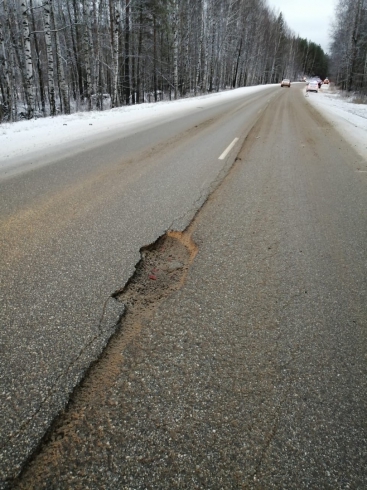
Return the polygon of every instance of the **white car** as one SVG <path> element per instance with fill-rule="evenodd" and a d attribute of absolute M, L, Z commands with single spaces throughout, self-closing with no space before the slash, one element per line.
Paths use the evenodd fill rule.
<path fill-rule="evenodd" d="M 319 86 L 317 81 L 311 81 L 307 84 L 306 88 L 306 92 L 314 92 L 318 93 L 319 89 Z"/>
<path fill-rule="evenodd" d="M 288 79 L 283 79 L 281 83 L 281 87 L 286 86 L 289 88 L 290 88 L 291 84 L 290 80 Z"/>

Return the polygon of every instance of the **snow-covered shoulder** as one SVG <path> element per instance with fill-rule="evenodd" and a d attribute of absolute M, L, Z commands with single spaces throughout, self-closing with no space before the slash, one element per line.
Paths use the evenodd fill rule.
<path fill-rule="evenodd" d="M 44 151 L 51 152 L 62 145 L 67 148 L 68 144 L 81 142 L 84 146 L 98 137 L 112 132 L 127 133 L 138 128 L 170 119 L 174 119 L 197 109 L 198 103 L 202 108 L 211 106 L 223 101 L 245 96 L 266 89 L 270 85 L 262 85 L 258 86 L 247 87 L 195 97 L 182 99 L 175 101 L 168 101 L 153 103 L 146 103 L 102 111 L 80 112 L 74 114 L 20 121 L 15 123 L 5 123 L 0 125 L 0 169 L 17 165 L 22 158 L 30 154 Z"/>
<path fill-rule="evenodd" d="M 328 87 L 323 85 L 319 93 L 310 93 L 307 99 L 313 106 L 319 110 L 322 114 L 335 128 L 355 149 L 367 162 L 367 104 L 360 104 L 351 102 L 342 97 L 340 93 L 329 90 Z"/>

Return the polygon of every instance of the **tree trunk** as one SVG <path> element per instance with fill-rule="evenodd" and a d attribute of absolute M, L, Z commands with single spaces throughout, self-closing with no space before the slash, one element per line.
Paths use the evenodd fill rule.
<path fill-rule="evenodd" d="M 8 63 L 9 75 L 10 90 L 11 100 L 11 105 L 10 109 L 11 113 L 10 118 L 12 122 L 16 122 L 18 119 L 18 109 L 17 105 L 18 101 L 18 97 L 16 79 L 16 72 L 17 70 L 16 63 L 18 60 L 18 64 L 22 78 L 23 76 L 23 70 L 21 66 L 20 56 L 17 47 L 16 39 L 13 31 L 12 26 L 16 24 L 11 22 L 13 17 L 9 11 L 8 8 L 7 0 L 3 0 L 5 18 L 10 36 L 9 50 L 8 54 L 9 64 Z"/>
<path fill-rule="evenodd" d="M 202 91 L 207 92 L 208 69 L 209 51 L 209 41 L 208 37 L 210 29 L 210 13 L 208 17 L 208 3 L 207 5 L 208 0 L 203 0 L 203 27 L 204 31 L 203 35 L 204 45 L 204 62 L 202 80 L 202 85 L 201 87 Z"/>
<path fill-rule="evenodd" d="M 51 19 L 55 32 L 56 55 L 57 73 L 58 83 L 61 95 L 61 99 L 62 111 L 66 114 L 70 114 L 70 104 L 68 87 L 65 78 L 63 66 L 62 61 L 60 45 L 59 34 L 55 20 L 54 12 L 53 7 L 52 0 L 50 0 L 50 7 Z"/>
<path fill-rule="evenodd" d="M 174 99 L 176 100 L 178 97 L 178 7 L 177 0 L 173 0 L 173 68 L 174 72 L 173 76 L 174 82 Z"/>
<path fill-rule="evenodd" d="M 142 50 L 143 28 L 143 8 L 141 4 L 140 6 L 139 25 L 138 47 L 137 65 L 136 70 L 137 80 L 136 87 L 137 85 L 136 102 L 138 104 L 140 103 L 141 91 L 141 62 Z"/>
<path fill-rule="evenodd" d="M 25 90 L 27 106 L 27 118 L 30 119 L 34 116 L 34 79 L 32 57 L 29 25 L 27 13 L 27 7 L 26 0 L 21 0 L 22 25 L 23 31 L 24 53 L 25 79 Z"/>
<path fill-rule="evenodd" d="M 49 100 L 50 108 L 50 115 L 55 117 L 56 113 L 55 91 L 54 74 L 54 65 L 52 44 L 51 33 L 51 6 L 50 4 L 51 0 L 44 0 L 43 5 L 44 30 L 47 55 L 48 81 Z"/>
<path fill-rule="evenodd" d="M 117 2 L 116 3 L 113 12 L 113 43 L 112 47 L 113 51 L 113 86 L 112 103 L 112 107 L 116 107 L 119 105 L 118 86 L 118 77 L 119 65 L 118 61 L 119 55 L 119 31 L 120 13 L 119 8 Z"/>
<path fill-rule="evenodd" d="M 43 79 L 43 75 L 41 67 L 40 58 L 40 53 L 37 35 L 35 32 L 34 37 L 34 42 L 37 59 L 37 67 L 39 83 L 41 104 L 43 116 L 47 115 L 46 114 L 45 103 L 45 92 Z M 32 23 L 32 27 L 33 31 L 36 31 L 36 27 L 34 15 L 33 4 L 33 0 L 30 0 L 30 6 Z"/>
<path fill-rule="evenodd" d="M 158 88 L 157 85 L 157 35 L 156 18 L 155 11 L 153 14 L 153 83 L 154 101 L 157 102 L 157 92 Z"/>
<path fill-rule="evenodd" d="M 4 100 L 4 106 L 6 106 L 8 110 L 9 117 L 9 121 L 12 121 L 12 94 L 9 70 L 6 50 L 5 45 L 5 41 L 3 33 L 3 27 L 0 22 L 0 53 L 2 53 L 2 61 L 0 64 L 2 67 L 2 71 L 4 75 L 4 85 L 5 85 L 3 89 L 4 95 L 3 94 Z M 0 123 L 2 118 L 0 117 Z"/>
<path fill-rule="evenodd" d="M 124 92 L 125 104 L 128 105 L 130 104 L 131 89 L 130 82 L 130 4 L 130 0 L 125 0 L 125 52 L 124 71 L 125 69 L 124 78 Z"/>
<path fill-rule="evenodd" d="M 76 39 L 72 38 L 73 42 L 73 47 L 78 76 L 79 93 L 79 97 L 83 96 L 84 89 L 83 84 L 82 59 L 82 51 L 81 30 L 79 26 L 81 18 L 79 7 L 79 2 L 73 0 L 73 6 L 75 23 L 77 24 L 75 27 L 75 38 Z M 67 2 L 68 7 L 69 9 L 69 2 Z"/>
<path fill-rule="evenodd" d="M 362 0 L 356 0 L 355 9 L 355 13 L 353 21 L 353 28 L 351 38 L 351 43 L 352 45 L 350 57 L 350 68 L 349 75 L 347 85 L 347 91 L 351 91 L 353 89 L 355 72 L 356 71 L 357 53 L 357 46 L 359 39 L 360 18 L 362 7 Z"/>
<path fill-rule="evenodd" d="M 97 7 L 96 0 L 93 0 L 93 21 L 94 27 L 95 49 L 95 80 L 97 103 L 97 109 L 103 111 L 103 96 L 104 86 L 103 67 L 101 61 L 101 52 L 100 39 L 99 24 L 99 20 L 102 16 L 102 12 L 103 2 L 99 2 L 99 6 Z M 98 16 L 96 15 L 98 10 Z M 99 8 L 99 10 L 96 9 Z"/>
<path fill-rule="evenodd" d="M 204 42 L 204 24 L 203 13 L 202 0 L 199 0 L 200 18 L 199 24 L 200 26 L 200 30 L 197 60 L 195 77 L 194 88 L 194 92 L 195 96 L 197 94 L 197 90 L 199 86 L 200 77 L 202 62 L 203 40 Z"/>
<path fill-rule="evenodd" d="M 89 20 L 89 14 L 88 10 L 87 5 L 88 0 L 83 0 L 83 20 L 84 24 L 83 45 L 84 62 L 85 66 L 86 82 L 85 96 L 87 103 L 87 109 L 89 112 L 92 108 L 92 84 L 90 56 L 91 42 Z"/>
<path fill-rule="evenodd" d="M 239 63 L 241 55 L 243 39 L 241 37 L 239 49 L 238 51 L 236 64 L 235 71 L 232 83 L 232 88 L 236 88 L 237 86 L 237 80 Z"/>

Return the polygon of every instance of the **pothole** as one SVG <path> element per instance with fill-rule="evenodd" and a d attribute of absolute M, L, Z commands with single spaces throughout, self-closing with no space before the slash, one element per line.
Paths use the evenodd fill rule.
<path fill-rule="evenodd" d="M 170 231 L 158 239 L 154 244 L 144 247 L 140 250 L 141 256 L 141 261 L 137 264 L 135 273 L 122 290 L 114 293 L 113 297 L 126 305 L 127 311 L 125 315 L 125 323 L 127 318 L 133 315 L 136 320 L 140 317 L 145 318 L 157 307 L 162 300 L 174 291 L 181 287 L 183 283 L 190 265 L 196 256 L 197 248 L 188 232 L 182 232 Z"/>
<path fill-rule="evenodd" d="M 74 390 L 67 407 L 55 420 L 40 444 L 38 449 L 32 456 L 17 479 L 13 481 L 12 488 L 29 488 L 30 483 L 34 484 L 41 481 L 51 463 L 54 468 L 64 451 L 68 452 L 68 447 L 77 441 L 79 429 L 88 417 L 88 413 L 91 407 L 105 402 L 108 388 L 114 385 L 124 367 L 124 350 L 150 321 L 160 304 L 169 296 L 183 286 L 188 270 L 196 255 L 198 250 L 188 231 L 184 232 L 169 231 L 154 243 L 141 249 L 141 259 L 138 263 L 134 273 L 123 289 L 114 293 L 113 298 L 125 304 L 125 311 L 119 327 L 108 343 L 100 358 L 91 365 L 82 381 Z"/>
<path fill-rule="evenodd" d="M 126 306 L 120 325 L 108 344 L 101 356 L 90 368 L 83 382 L 74 392 L 71 402 L 75 403 L 79 397 L 84 404 L 86 396 L 90 402 L 91 398 L 102 397 L 106 387 L 112 384 L 123 362 L 123 352 L 126 347 L 136 336 L 144 326 L 148 325 L 160 304 L 170 295 L 182 287 L 190 266 L 194 259 L 198 250 L 188 231 L 184 232 L 170 231 L 151 244 L 140 249 L 141 258 L 135 268 L 135 272 L 123 288 L 111 296 Z"/>

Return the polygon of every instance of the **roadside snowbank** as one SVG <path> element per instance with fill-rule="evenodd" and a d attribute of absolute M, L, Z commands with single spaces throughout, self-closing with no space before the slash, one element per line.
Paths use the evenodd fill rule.
<path fill-rule="evenodd" d="M 355 149 L 366 161 L 367 159 L 367 105 L 354 103 L 349 101 L 342 97 L 340 93 L 335 91 L 331 91 L 327 85 L 323 85 L 319 93 L 308 93 L 308 100 L 335 128 Z"/>

